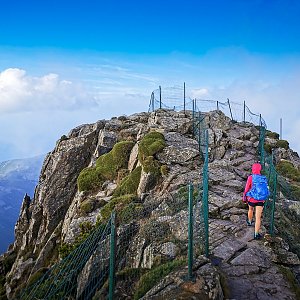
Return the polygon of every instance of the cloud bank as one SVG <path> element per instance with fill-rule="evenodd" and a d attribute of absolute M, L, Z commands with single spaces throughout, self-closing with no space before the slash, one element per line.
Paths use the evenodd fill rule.
<path fill-rule="evenodd" d="M 79 84 L 75 84 L 70 81 L 60 79 L 59 75 L 51 73 L 40 77 L 28 76 L 25 70 L 16 68 L 8 68 L 0 73 L 0 110 L 2 113 L 13 112 L 19 112 L 51 110 L 73 110 L 85 106 L 93 106 L 97 105 L 96 99 L 90 94 Z"/>

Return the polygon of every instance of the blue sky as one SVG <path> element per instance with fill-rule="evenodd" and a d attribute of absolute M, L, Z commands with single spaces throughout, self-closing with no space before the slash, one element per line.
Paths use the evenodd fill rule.
<path fill-rule="evenodd" d="M 232 99 L 237 102 L 245 100 L 253 111 L 262 113 L 270 129 L 279 132 L 279 118 L 283 118 L 283 137 L 289 140 L 295 150 L 300 151 L 300 121 L 299 117 L 300 71 L 300 1 L 282 1 L 234 0 L 220 1 L 95 1 L 1 1 L 0 20 L 0 161 L 15 158 L 29 157 L 50 151 L 59 137 L 81 123 L 94 122 L 99 119 L 147 110 L 151 92 L 159 85 L 166 86 L 181 85 L 185 81 L 190 96 L 221 100 Z"/>

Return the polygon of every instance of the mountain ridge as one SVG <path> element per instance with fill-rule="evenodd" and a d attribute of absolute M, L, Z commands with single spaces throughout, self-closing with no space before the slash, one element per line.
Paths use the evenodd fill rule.
<path fill-rule="evenodd" d="M 131 234 L 118 252 L 116 267 L 117 271 L 124 271 L 124 267 L 138 269 L 149 274 L 165 262 L 172 263 L 187 255 L 188 211 L 185 198 L 178 198 L 189 182 L 199 184 L 202 179 L 203 160 L 198 141 L 193 138 L 193 120 L 191 112 L 177 112 L 170 110 L 158 110 L 151 113 L 141 113 L 79 126 L 58 141 L 55 148 L 45 159 L 34 198 L 29 205 L 23 202 L 19 220 L 16 225 L 16 239 L 12 249 L 0 259 L 0 267 L 10 259 L 11 265 L 1 273 L 5 275 L 5 291 L 10 300 L 27 286 L 34 282 L 55 263 L 64 262 L 62 249 L 67 255 L 89 226 L 103 225 L 114 208 L 123 219 L 118 231 L 118 237 L 124 242 L 128 229 Z M 278 194 L 277 213 L 282 224 L 276 224 L 278 238 L 269 238 L 264 241 L 253 241 L 253 228 L 248 228 L 245 222 L 247 210 L 241 199 L 241 194 L 252 164 L 257 158 L 257 150 L 259 143 L 259 130 L 254 124 L 234 123 L 219 110 L 204 114 L 209 146 L 209 229 L 211 258 L 205 258 L 197 252 L 194 268 L 195 282 L 190 282 L 180 279 L 187 270 L 184 266 L 181 271 L 169 269 L 169 274 L 138 295 L 144 299 L 155 299 L 187 295 L 202 299 L 228 299 L 228 294 L 237 299 L 257 299 L 259 293 L 271 299 L 296 299 L 296 292 L 291 282 L 283 276 L 283 270 L 299 276 L 299 259 L 295 253 L 300 244 L 299 231 L 289 223 L 288 213 L 293 211 L 296 215 L 295 224 L 299 224 L 299 201 L 287 200 L 282 193 Z M 107 254 L 95 251 L 76 274 L 72 297 L 82 298 L 89 284 L 89 279 L 97 269 L 107 267 Z M 113 172 L 97 168 L 97 163 L 114 162 L 112 151 L 121 141 L 133 141 L 129 157 L 125 157 L 125 169 L 123 163 Z M 266 137 L 266 143 L 275 149 L 274 158 L 277 162 L 289 160 L 292 150 L 283 148 L 276 138 Z M 132 299 L 134 291 L 119 279 L 116 284 L 116 298 L 121 299 Z M 78 178 L 85 175 L 90 180 L 101 180 L 101 185 L 90 184 L 91 190 L 78 190 Z M 165 141 L 163 147 L 157 147 L 157 139 L 145 141 L 146 135 L 154 131 L 162 134 Z M 104 287 L 95 294 L 100 300 L 108 295 Z M 129 284 L 137 289 L 141 284 L 133 275 Z M 285 241 L 278 235 L 285 235 L 295 239 Z M 146 151 L 141 144 L 147 144 Z M 294 246 L 294 253 L 289 250 Z M 283 234 L 285 228 L 290 230 Z M 267 230 L 263 225 L 263 233 Z"/>

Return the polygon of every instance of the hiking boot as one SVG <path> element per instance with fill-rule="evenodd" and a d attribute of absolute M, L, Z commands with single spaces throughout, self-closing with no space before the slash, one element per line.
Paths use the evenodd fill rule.
<path fill-rule="evenodd" d="M 253 222 L 248 220 L 247 218 L 246 222 L 248 226 L 252 226 Z"/>
<path fill-rule="evenodd" d="M 259 233 L 255 233 L 254 235 L 254 239 L 257 240 L 259 240 L 263 238 L 263 236 Z"/>

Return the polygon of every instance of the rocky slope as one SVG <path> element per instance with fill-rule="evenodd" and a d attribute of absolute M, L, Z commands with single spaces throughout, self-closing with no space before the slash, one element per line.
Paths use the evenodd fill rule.
<path fill-rule="evenodd" d="M 0 247 L 0 253 L 4 253 L 7 249 L 10 243 L 14 242 L 14 226 L 18 218 L 23 197 L 26 193 L 33 196 L 35 187 L 37 185 L 42 163 L 45 156 L 31 158 L 7 161 L 0 163 L 0 230 L 1 234 Z"/>
<path fill-rule="evenodd" d="M 5 278 L 5 287 L 7 298 L 12 299 L 17 289 L 26 285 L 26 280 L 42 268 L 49 267 L 59 259 L 59 247 L 73 244 L 82 230 L 82 224 L 93 224 L 106 221 L 108 213 L 114 208 L 121 213 L 132 204 L 135 212 L 148 206 L 148 214 L 136 223 L 134 233 L 126 248 L 126 262 L 118 261 L 117 266 L 141 268 L 153 268 L 164 257 L 181 259 L 187 248 L 187 202 L 176 202 L 176 197 L 189 182 L 202 183 L 202 155 L 199 151 L 197 141 L 193 138 L 191 113 L 160 110 L 152 113 L 143 113 L 100 121 L 94 124 L 79 126 L 58 141 L 54 150 L 46 157 L 34 197 L 30 203 L 23 203 L 20 216 L 15 228 L 16 239 L 12 249 L 0 258 L 0 272 Z M 253 241 L 253 227 L 247 227 L 245 223 L 247 209 L 241 201 L 242 192 L 253 162 L 257 160 L 258 130 L 253 124 L 239 124 L 232 121 L 218 110 L 206 114 L 205 125 L 209 134 L 209 203 L 210 259 L 199 256 L 194 265 L 194 281 L 186 281 L 187 268 L 183 266 L 172 271 L 145 293 L 144 299 L 298 299 L 297 283 L 300 261 L 295 253 L 299 244 L 299 206 L 297 201 L 287 200 L 281 192 L 276 209 L 281 222 L 277 224 L 275 238 L 267 236 L 261 241 Z M 278 162 L 283 159 L 290 161 L 297 169 L 299 165 L 299 157 L 289 149 L 281 148 L 274 138 L 267 138 L 267 143 L 275 147 L 275 158 Z M 115 163 L 118 141 L 129 141 L 116 167 L 106 168 L 103 154 L 108 153 L 109 161 Z M 134 289 L 126 287 L 122 281 L 117 281 L 117 299 L 133 299 Z M 165 141 L 161 145 L 147 144 L 143 137 L 151 131 L 161 132 Z M 159 238 L 152 235 L 153 224 L 160 229 Z M 88 275 L 83 272 L 78 283 L 78 290 Z M 123 178 L 131 178 L 132 184 L 125 186 Z M 119 229 L 118 235 L 121 239 L 126 226 Z M 81 172 L 85 167 L 90 167 L 82 176 Z M 99 300 L 105 294 L 98 294 Z M 151 236 L 153 242 L 147 242 Z"/>

